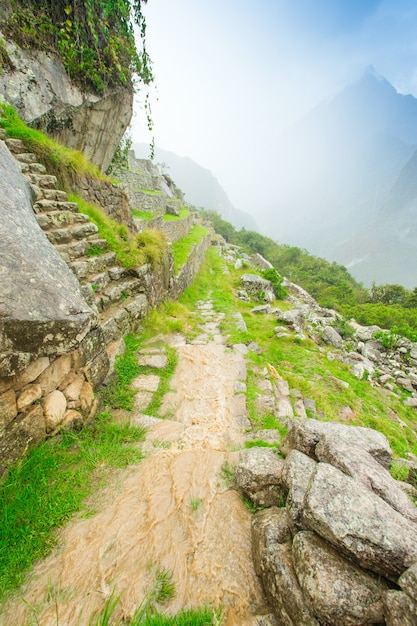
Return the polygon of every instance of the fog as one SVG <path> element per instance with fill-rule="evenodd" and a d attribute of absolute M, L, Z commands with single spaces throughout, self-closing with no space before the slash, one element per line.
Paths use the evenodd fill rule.
<path fill-rule="evenodd" d="M 247 0 L 149 0 L 146 9 L 148 51 L 154 63 L 155 87 L 151 92 L 155 142 L 157 146 L 191 158 L 213 172 L 236 207 L 253 215 L 263 231 L 268 233 L 268 217 L 273 210 L 275 227 L 293 239 L 289 243 L 308 245 L 306 241 L 291 237 L 291 192 L 305 186 L 308 194 L 313 190 L 322 158 L 325 165 L 333 139 L 331 125 L 325 132 L 321 128 L 309 136 L 309 153 L 294 167 L 303 148 L 303 120 L 316 106 L 324 107 L 344 88 L 361 78 L 369 65 L 374 65 L 376 76 L 382 75 L 402 94 L 417 94 L 417 6 L 414 0 L 259 0 L 255 3 Z M 134 141 L 142 142 L 150 139 L 143 109 L 143 94 L 138 94 L 131 131 Z M 347 123 L 344 134 L 346 170 L 353 166 L 349 158 L 357 136 Z M 332 195 L 337 181 L 337 171 L 328 173 Z M 407 141 L 401 141 L 398 150 L 406 158 L 402 151 Z M 360 130 L 367 134 L 366 119 Z M 378 197 L 374 193 L 373 206 L 378 206 Z M 350 122 L 355 130 L 355 111 Z M 304 215 L 307 229 L 309 215 Z M 290 160 L 293 169 L 286 168 Z M 352 135 L 352 146 L 347 144 Z"/>

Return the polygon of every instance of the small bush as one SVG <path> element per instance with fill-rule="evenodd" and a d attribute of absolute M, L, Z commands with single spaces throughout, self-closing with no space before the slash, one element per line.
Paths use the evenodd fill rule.
<path fill-rule="evenodd" d="M 277 299 L 284 299 L 288 295 L 287 291 L 283 285 L 283 277 L 277 272 L 275 268 L 270 268 L 263 271 L 262 274 L 263 278 L 270 281 L 273 286 L 275 295 Z"/>

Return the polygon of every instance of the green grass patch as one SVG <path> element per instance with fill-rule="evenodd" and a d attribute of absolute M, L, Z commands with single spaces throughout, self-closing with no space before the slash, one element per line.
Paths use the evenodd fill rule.
<path fill-rule="evenodd" d="M 164 217 L 163 216 L 164 221 L 177 221 L 183 219 L 184 219 L 190 215 L 190 211 L 185 207 L 180 207 L 179 212 L 179 216 L 173 215 L 165 212 Z"/>
<path fill-rule="evenodd" d="M 69 194 L 69 200 L 77 203 L 79 207 L 79 211 L 88 216 L 93 223 L 97 226 L 100 236 L 107 241 L 110 250 L 116 253 L 116 257 L 119 264 L 127 268 L 131 268 L 143 265 L 145 263 L 150 263 L 152 267 L 156 267 L 162 263 L 166 257 L 167 245 L 167 241 L 165 235 L 160 231 L 151 229 L 135 235 L 130 232 L 125 224 L 120 224 L 108 217 L 100 207 L 87 202 L 75 194 Z"/>
<path fill-rule="evenodd" d="M 145 211 L 133 210 L 132 211 L 132 216 L 138 218 L 142 221 L 149 221 L 157 217 L 158 217 L 158 215 L 154 213 Z"/>
<path fill-rule="evenodd" d="M 172 243 L 172 247 L 174 259 L 174 270 L 176 274 L 187 260 L 194 245 L 198 245 L 203 238 L 209 233 L 208 229 L 200 225 L 195 225 L 180 241 Z"/>
<path fill-rule="evenodd" d="M 68 432 L 42 443 L 11 469 L 1 487 L 0 502 L 0 599 L 4 598 L 6 592 L 15 589 L 22 583 L 25 573 L 35 561 L 49 553 L 57 541 L 55 532 L 72 516 L 81 509 L 87 498 L 94 493 L 112 468 L 121 468 L 133 463 L 138 463 L 142 457 L 138 444 L 144 437 L 144 430 L 125 424 L 117 424 L 113 422 L 109 413 L 102 413 L 95 419 L 93 424 L 78 433 Z"/>
<path fill-rule="evenodd" d="M 170 389 L 170 381 L 174 373 L 177 363 L 177 355 L 175 350 L 169 346 L 165 346 L 168 362 L 166 367 L 162 369 L 156 369 L 152 367 L 139 365 L 138 361 L 139 351 L 143 347 L 147 338 L 153 334 L 148 325 L 148 332 L 145 331 L 140 337 L 130 334 L 125 337 L 126 349 L 124 354 L 120 356 L 116 363 L 115 367 L 117 374 L 116 380 L 105 390 L 102 393 L 105 403 L 115 409 L 133 410 L 134 406 L 134 399 L 137 391 L 132 389 L 131 385 L 134 379 L 140 375 L 153 374 L 158 374 L 160 381 L 158 389 L 153 395 L 152 400 L 146 410 L 146 414 L 160 417 L 159 411 L 163 397 Z"/>
<path fill-rule="evenodd" d="M 212 609 L 204 607 L 198 610 L 184 610 L 171 617 L 162 614 L 150 615 L 141 623 L 144 626 L 220 626 L 223 622 L 220 610 L 216 611 Z"/>
<path fill-rule="evenodd" d="M 55 175 L 66 188 L 71 187 L 76 177 L 82 175 L 99 179 L 107 179 L 87 158 L 82 152 L 72 150 L 60 144 L 41 132 L 33 129 L 26 125 L 12 106 L 0 102 L 0 127 L 5 129 L 7 137 L 19 139 L 23 141 L 28 151 L 35 153 L 40 161 L 47 167 L 49 173 Z"/>
<path fill-rule="evenodd" d="M 245 448 L 262 447 L 273 448 L 277 448 L 279 444 L 273 444 L 260 439 L 257 440 L 247 441 L 245 443 Z"/>

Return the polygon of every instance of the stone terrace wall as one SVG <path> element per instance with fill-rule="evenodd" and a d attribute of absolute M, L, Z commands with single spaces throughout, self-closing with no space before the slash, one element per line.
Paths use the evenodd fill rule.
<path fill-rule="evenodd" d="M 124 191 L 117 185 L 108 180 L 101 180 L 83 177 L 76 182 L 78 188 L 77 190 L 79 194 L 85 201 L 100 206 L 109 217 L 122 224 L 126 224 L 133 232 L 137 231 L 132 218 L 128 197 Z"/>
<path fill-rule="evenodd" d="M 178 241 L 184 237 L 188 233 L 192 226 L 194 218 L 191 214 L 185 218 L 176 220 L 168 221 L 163 221 L 161 230 L 165 233 L 169 241 L 173 242 Z"/>
<path fill-rule="evenodd" d="M 86 216 L 79 212 L 76 204 L 68 201 L 65 192 L 56 189 L 56 178 L 47 174 L 44 167 L 36 162 L 35 155 L 24 152 L 24 146 L 20 141 L 8 139 L 6 143 L 14 153 L 31 184 L 35 201 L 32 214 L 21 220 L 22 224 L 31 223 L 27 232 L 18 225 L 9 223 L 16 211 L 6 210 L 2 226 L 5 233 L 12 233 L 11 246 L 19 228 L 28 239 L 34 234 L 41 239 L 44 255 L 54 257 L 52 268 L 60 266 L 77 292 L 82 312 L 82 332 L 73 332 L 65 346 L 46 333 L 46 345 L 42 339 L 22 359 L 7 339 L 4 328 L 0 326 L 0 352 L 8 349 L 6 361 L 0 359 L 5 367 L 0 370 L 0 475 L 29 449 L 61 428 L 81 424 L 93 418 L 99 408 L 93 392 L 110 381 L 115 359 L 124 349 L 123 334 L 135 329 L 153 307 L 166 298 L 176 298 L 194 279 L 210 242 L 209 235 L 196 247 L 178 275 L 174 275 L 172 250 L 169 246 L 164 261 L 155 271 L 149 264 L 130 269 L 118 266 L 114 252 L 108 251 L 106 240 L 100 239 L 96 226 Z M 73 315 L 71 300 L 54 273 L 40 291 L 36 276 L 29 276 L 23 301 L 26 305 L 19 314 L 22 328 L 31 324 L 25 318 L 37 312 L 38 306 L 31 307 L 31 293 L 39 296 L 41 305 L 46 298 L 46 292 L 68 300 L 68 316 Z M 16 265 L 6 263 L 8 248 L 3 245 L 6 255 L 0 256 L 0 302 L 14 302 L 13 285 L 20 286 L 23 265 L 34 261 L 28 257 Z M 19 178 L 13 185 L 19 192 L 28 185 L 0 137 L 0 146 L 9 159 L 0 176 L 0 182 L 5 180 L 4 173 L 11 167 Z M 100 255 L 88 256 L 90 247 L 100 251 Z M 31 212 L 30 193 L 26 199 Z M 102 193 L 96 187 L 94 193 Z"/>

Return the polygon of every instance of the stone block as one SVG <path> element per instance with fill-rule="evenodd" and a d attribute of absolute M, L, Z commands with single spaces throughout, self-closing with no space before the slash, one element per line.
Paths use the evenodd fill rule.
<path fill-rule="evenodd" d="M 42 402 L 43 411 L 45 420 L 46 432 L 52 432 L 62 423 L 67 407 L 66 399 L 63 393 L 58 390 L 54 390 L 46 396 Z"/>
<path fill-rule="evenodd" d="M 23 411 L 29 406 L 42 397 L 42 389 L 40 384 L 36 383 L 34 384 L 30 384 L 23 388 L 17 400 L 17 408 L 19 412 Z"/>
<path fill-rule="evenodd" d="M 35 405 L 31 410 L 26 413 L 19 415 L 8 428 L 4 437 L 0 438 L 0 474 L 4 473 L 8 466 L 14 463 L 25 454 L 28 450 L 41 442 L 46 436 L 43 412 L 41 405 Z"/>
<path fill-rule="evenodd" d="M 50 362 L 49 357 L 41 357 L 30 363 L 26 369 L 14 377 L 13 387 L 17 391 L 28 384 L 36 380 L 41 373 L 49 366 Z"/>
<path fill-rule="evenodd" d="M 235 479 L 237 488 L 241 491 L 243 495 L 258 506 L 266 507 L 280 504 L 283 496 L 281 477 L 284 461 L 271 449 L 260 447 L 253 447 L 242 452 L 241 459 L 237 467 Z"/>
<path fill-rule="evenodd" d="M 17 415 L 18 411 L 16 401 L 16 395 L 13 389 L 10 389 L 4 393 L 0 395 L 0 428 L 2 429 L 6 427 Z"/>
<path fill-rule="evenodd" d="M 264 551 L 277 543 L 285 543 L 291 540 L 291 533 L 288 524 L 285 508 L 272 507 L 258 512 L 252 517 L 252 554 L 256 575 L 261 575 L 261 562 Z"/>
<path fill-rule="evenodd" d="M 79 399 L 81 409 L 82 413 L 88 416 L 90 412 L 94 402 L 94 393 L 92 385 L 88 382 L 85 382 L 82 388 Z"/>
<path fill-rule="evenodd" d="M 364 571 L 341 556 L 337 551 L 311 532 L 300 532 L 295 537 L 293 543 L 293 551 L 294 565 L 298 581 L 303 592 L 306 602 L 320 622 L 326 624 L 343 624 L 343 626 L 362 626 L 366 624 L 382 624 L 384 620 L 384 612 L 382 598 L 384 592 L 388 589 L 388 585 L 376 576 Z"/>
<path fill-rule="evenodd" d="M 62 390 L 64 395 L 68 401 L 77 401 L 80 396 L 82 388 L 85 382 L 85 377 L 81 374 L 76 374 L 73 378 L 71 382 Z"/>
<path fill-rule="evenodd" d="M 93 360 L 86 365 L 83 369 L 83 371 L 88 382 L 90 382 L 94 388 L 98 388 L 100 384 L 104 381 L 109 370 L 110 363 L 108 355 L 105 349 L 101 351 L 101 352 L 97 354 Z"/>
<path fill-rule="evenodd" d="M 66 375 L 70 372 L 72 364 L 72 359 L 70 354 L 66 354 L 54 360 L 47 369 L 44 370 L 40 376 L 36 379 L 36 383 L 40 384 L 43 395 L 47 395 L 52 391 L 58 388 L 58 387 Z"/>

